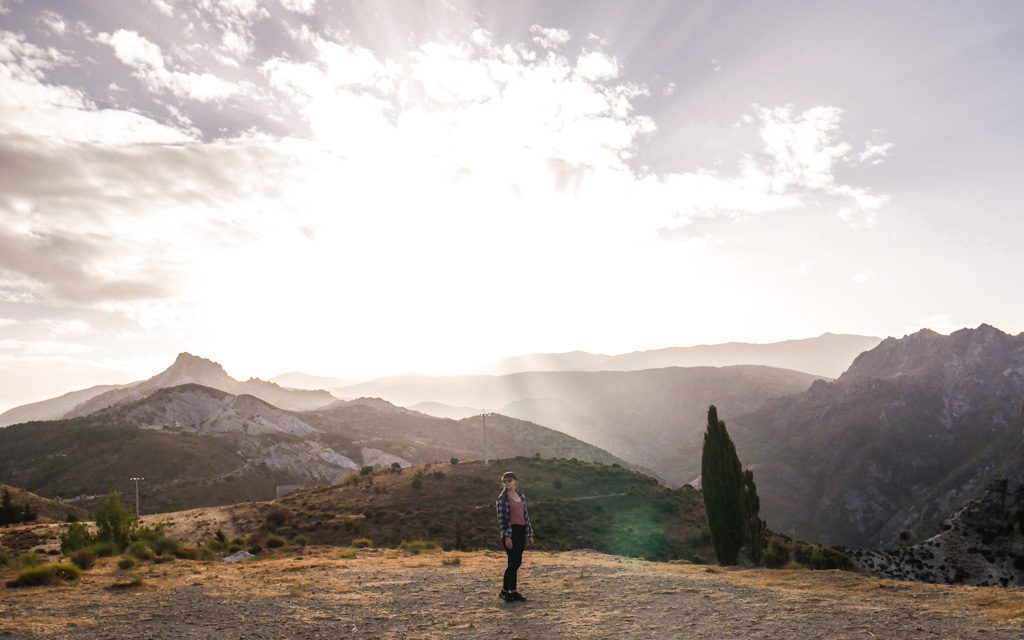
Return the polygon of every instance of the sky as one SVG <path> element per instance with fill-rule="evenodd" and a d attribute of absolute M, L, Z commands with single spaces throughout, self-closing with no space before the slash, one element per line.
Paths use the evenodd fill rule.
<path fill-rule="evenodd" d="M 154 375 L 183 350 L 216 360 L 237 377 L 269 377 L 289 370 L 354 379 L 405 372 L 464 373 L 505 355 L 580 350 L 608 353 L 731 341 L 770 342 L 831 332 L 896 337 L 927 327 L 944 333 L 986 322 L 1012 334 L 1024 330 L 1020 276 L 1024 243 L 1019 181 L 1024 172 L 1024 7 L 1006 2 L 461 2 L 336 2 L 329 0 L 136 0 L 117 2 L 0 1 L 0 410 L 100 383 L 122 383 Z"/>

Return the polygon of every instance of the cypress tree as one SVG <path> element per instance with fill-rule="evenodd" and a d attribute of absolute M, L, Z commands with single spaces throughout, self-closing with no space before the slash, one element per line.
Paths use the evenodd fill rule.
<path fill-rule="evenodd" d="M 748 528 L 743 491 L 743 473 L 734 445 L 727 432 L 725 422 L 718 419 L 716 406 L 712 405 L 708 409 L 707 424 L 702 453 L 702 471 L 701 484 L 712 541 L 719 563 L 723 565 L 735 565 Z"/>
<path fill-rule="evenodd" d="M 746 519 L 746 532 L 745 539 L 749 557 L 754 564 L 758 565 L 762 563 L 767 538 L 766 531 L 766 523 L 759 518 L 759 508 L 760 504 L 752 471 L 748 469 L 743 472 L 743 488 L 744 508 Z"/>

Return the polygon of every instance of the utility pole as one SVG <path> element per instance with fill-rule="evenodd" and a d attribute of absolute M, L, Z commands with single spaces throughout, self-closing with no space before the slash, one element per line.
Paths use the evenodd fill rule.
<path fill-rule="evenodd" d="M 139 482 L 146 479 L 143 477 L 131 477 L 130 480 L 135 482 L 135 496 L 136 516 L 140 516 L 139 505 Z"/>

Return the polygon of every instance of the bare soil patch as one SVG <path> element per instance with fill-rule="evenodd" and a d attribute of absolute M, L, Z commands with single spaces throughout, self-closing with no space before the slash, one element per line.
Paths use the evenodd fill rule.
<path fill-rule="evenodd" d="M 221 638 L 232 639 L 293 638 L 634 638 L 667 637 L 708 638 L 1020 638 L 1024 632 L 1024 591 L 1016 589 L 902 583 L 845 572 L 730 570 L 712 566 L 648 562 L 584 551 L 554 553 L 527 551 L 520 587 L 531 601 L 509 606 L 496 598 L 506 557 L 500 552 L 406 554 L 395 550 L 316 547 L 301 554 L 291 550 L 244 563 L 177 561 L 120 572 L 113 559 L 103 559 L 78 585 L 0 590 L 0 638 Z M 144 578 L 141 586 L 129 589 L 109 588 L 137 574 Z M 458 555 L 460 564 L 443 564 L 443 559 Z"/>

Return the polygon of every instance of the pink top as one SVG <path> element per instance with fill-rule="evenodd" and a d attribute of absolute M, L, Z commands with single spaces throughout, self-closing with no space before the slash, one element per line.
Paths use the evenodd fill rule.
<path fill-rule="evenodd" d="M 510 496 L 508 500 L 509 505 L 510 525 L 526 525 L 523 502 L 514 500 Z"/>

